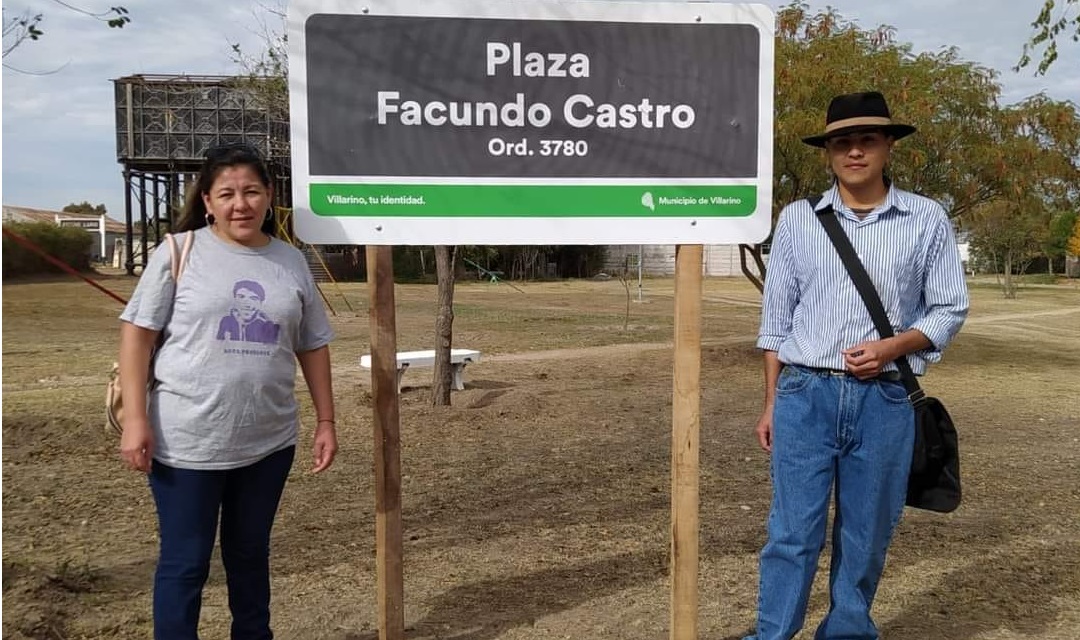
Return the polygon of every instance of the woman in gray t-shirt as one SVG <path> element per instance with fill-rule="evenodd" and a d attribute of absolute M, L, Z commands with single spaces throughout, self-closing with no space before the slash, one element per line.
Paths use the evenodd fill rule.
<path fill-rule="evenodd" d="M 207 578 L 220 513 L 222 558 L 226 571 L 234 638 L 270 638 L 269 538 L 280 496 L 294 457 L 299 425 L 295 386 L 296 363 L 300 364 L 317 414 L 313 470 L 318 473 L 331 465 L 337 448 L 328 343 L 333 335 L 306 262 L 299 250 L 273 237 L 272 178 L 259 152 L 248 145 L 228 145 L 208 150 L 196 186 L 190 191 L 180 229 L 194 234 L 179 277 L 174 282 L 170 251 L 154 251 L 121 318 L 120 369 L 125 406 L 120 454 L 131 468 L 148 473 L 159 519 L 161 547 L 154 585 L 154 638 L 197 638 L 202 589 Z M 152 360 L 154 388 L 143 394 Z"/>

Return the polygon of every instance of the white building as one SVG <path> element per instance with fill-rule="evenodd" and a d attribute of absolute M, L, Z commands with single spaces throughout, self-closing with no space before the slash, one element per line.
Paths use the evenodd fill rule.
<path fill-rule="evenodd" d="M 98 215 L 36 209 L 16 206 L 3 205 L 2 210 L 3 221 L 31 223 L 40 222 L 52 223 L 58 226 L 75 226 L 86 229 L 91 235 L 97 236 L 97 241 L 90 249 L 91 261 L 110 262 L 116 241 L 124 237 L 126 229 L 125 225 L 104 215 Z"/>
<path fill-rule="evenodd" d="M 619 273 L 627 263 L 628 257 L 630 266 L 629 275 L 637 277 L 637 255 L 642 255 L 642 272 L 644 276 L 673 276 L 675 272 L 675 255 L 676 245 L 612 245 L 607 247 L 607 254 L 604 265 L 605 272 L 613 275 Z M 742 276 L 739 249 L 738 245 L 705 245 L 703 249 L 703 276 Z"/>

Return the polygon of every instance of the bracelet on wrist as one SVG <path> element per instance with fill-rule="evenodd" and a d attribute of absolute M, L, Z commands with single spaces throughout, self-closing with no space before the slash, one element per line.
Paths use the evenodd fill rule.
<path fill-rule="evenodd" d="M 328 423 L 336 425 L 336 421 L 333 419 L 319 419 L 318 418 L 317 423 Z"/>

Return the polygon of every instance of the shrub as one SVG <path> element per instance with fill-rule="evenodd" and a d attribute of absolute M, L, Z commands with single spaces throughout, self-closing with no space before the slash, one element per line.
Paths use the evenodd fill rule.
<path fill-rule="evenodd" d="M 67 264 L 78 271 L 90 271 L 90 253 L 95 238 L 85 229 L 74 227 L 61 227 L 47 222 L 31 223 L 12 222 L 2 225 L 7 229 L 27 239 L 49 255 Z M 4 278 L 63 272 L 59 267 L 52 264 L 36 253 L 5 236 L 2 247 L 3 251 L 2 264 Z"/>
<path fill-rule="evenodd" d="M 1023 276 L 1022 280 L 1024 284 L 1039 285 L 1056 284 L 1057 280 L 1057 276 L 1055 274 L 1045 273 L 1030 273 Z"/>

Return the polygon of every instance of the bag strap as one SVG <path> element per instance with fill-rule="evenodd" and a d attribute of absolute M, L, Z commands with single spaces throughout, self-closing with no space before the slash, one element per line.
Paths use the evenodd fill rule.
<path fill-rule="evenodd" d="M 184 270 L 193 246 L 194 232 L 188 230 L 185 234 L 185 238 L 176 275 L 177 280 L 182 274 Z"/>
<path fill-rule="evenodd" d="M 870 277 L 840 223 L 830 203 L 820 210 L 815 212 L 841 259 L 851 279 L 862 299 L 881 338 L 893 337 L 894 332 L 878 293 Z M 924 394 L 905 355 L 895 360 L 910 401 L 917 406 L 925 400 Z M 812 209 L 816 208 L 822 197 L 816 196 L 808 199 Z"/>
<path fill-rule="evenodd" d="M 169 246 L 171 257 L 171 263 L 170 268 L 174 281 L 176 283 L 186 267 L 186 263 L 193 245 L 194 232 L 188 230 L 185 234 L 184 244 L 182 250 L 178 246 L 174 234 L 168 233 L 165 237 Z"/>
<path fill-rule="evenodd" d="M 193 246 L 194 235 L 194 231 L 187 231 L 182 249 L 178 247 L 174 234 L 170 233 L 166 234 L 165 239 L 169 247 L 171 259 L 170 268 L 174 283 L 173 301 L 175 301 L 176 293 L 178 289 L 178 281 L 184 270 L 190 253 Z M 159 337 L 158 347 L 160 347 L 161 341 L 165 338 L 163 332 Z"/>

